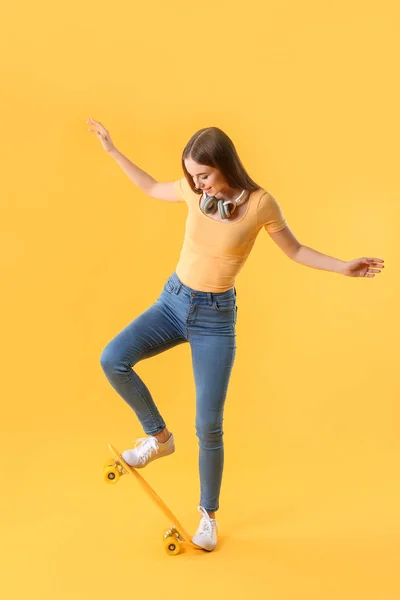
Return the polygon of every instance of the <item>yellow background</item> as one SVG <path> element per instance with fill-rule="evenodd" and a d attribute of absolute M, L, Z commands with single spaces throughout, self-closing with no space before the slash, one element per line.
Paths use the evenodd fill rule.
<path fill-rule="evenodd" d="M 2 373 L 1 464 L 1 596 L 5 599 L 77 600 L 139 597 L 214 598 L 258 596 L 275 600 L 392 600 L 400 598 L 400 585 L 395 570 L 400 563 L 399 408 L 399 188 L 398 167 L 399 117 L 399 10 L 397 2 L 344 1 L 191 2 L 23 2 L 4 4 L 0 29 L 1 71 L 1 357 Z M 106 486 L 102 471 L 109 441 L 122 450 L 143 433 L 133 413 L 106 381 L 99 362 L 104 345 L 155 300 L 179 258 L 187 206 L 148 198 L 133 184 L 87 130 L 88 117 L 102 121 L 119 150 L 160 182 L 181 178 L 180 155 L 192 133 L 213 124 L 228 132 L 251 176 L 278 199 L 294 233 L 303 244 L 345 260 L 366 256 L 385 258 L 386 269 L 375 279 L 353 279 L 300 266 L 287 258 L 263 230 L 238 280 L 237 355 L 227 399 L 224 424 L 226 459 L 219 520 L 220 539 L 217 551 L 168 557 L 161 546 L 162 530 L 170 525 L 131 478 Z M 194 384 L 188 343 L 136 365 L 176 438 L 177 453 L 148 467 L 146 476 L 191 532 L 198 526 L 197 440 L 194 429 Z"/>

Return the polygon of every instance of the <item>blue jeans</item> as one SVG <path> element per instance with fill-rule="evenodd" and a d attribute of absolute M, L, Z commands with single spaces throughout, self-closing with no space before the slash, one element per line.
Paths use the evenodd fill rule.
<path fill-rule="evenodd" d="M 166 425 L 156 406 L 146 385 L 132 368 L 138 362 L 186 342 L 190 343 L 196 390 L 196 432 L 199 444 L 200 504 L 208 511 L 218 511 L 224 459 L 223 434 L 222 424 L 225 399 L 236 352 L 236 321 L 237 315 L 236 288 L 220 293 L 214 293 L 195 290 L 183 284 L 175 272 L 168 279 L 161 294 L 155 303 L 123 329 L 104 349 L 101 356 L 101 366 L 110 384 L 134 411 L 147 435 L 153 435 L 162 431 Z"/>

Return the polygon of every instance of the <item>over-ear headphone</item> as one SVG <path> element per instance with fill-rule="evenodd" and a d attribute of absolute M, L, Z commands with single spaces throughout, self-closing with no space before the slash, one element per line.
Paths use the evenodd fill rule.
<path fill-rule="evenodd" d="M 234 200 L 228 200 L 218 199 L 213 196 L 208 196 L 204 191 L 200 203 L 200 207 L 203 213 L 208 214 L 214 213 L 218 209 L 219 214 L 222 219 L 230 218 L 236 209 L 239 204 L 241 204 L 240 200 L 244 194 L 246 190 L 243 190 L 239 196 Z"/>

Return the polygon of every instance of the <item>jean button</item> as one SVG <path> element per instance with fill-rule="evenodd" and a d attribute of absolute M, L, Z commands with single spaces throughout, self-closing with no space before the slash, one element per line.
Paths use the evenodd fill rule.
<path fill-rule="evenodd" d="M 192 297 L 196 296 L 196 294 L 197 293 L 193 292 L 191 293 Z"/>

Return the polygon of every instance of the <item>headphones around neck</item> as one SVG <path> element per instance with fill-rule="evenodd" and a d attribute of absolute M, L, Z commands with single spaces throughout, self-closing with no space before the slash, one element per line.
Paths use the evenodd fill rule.
<path fill-rule="evenodd" d="M 218 199 L 213 196 L 208 196 L 204 191 L 200 203 L 200 207 L 203 213 L 207 215 L 213 213 L 218 209 L 219 214 L 222 219 L 230 218 L 236 209 L 237 206 L 242 203 L 240 200 L 245 192 L 247 190 L 243 190 L 239 196 L 234 200 L 228 200 Z"/>

